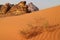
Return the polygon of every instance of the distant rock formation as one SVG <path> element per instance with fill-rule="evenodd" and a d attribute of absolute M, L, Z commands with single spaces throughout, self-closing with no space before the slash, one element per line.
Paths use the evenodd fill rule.
<path fill-rule="evenodd" d="M 19 2 L 19 3 L 15 5 L 13 4 L 7 3 L 4 5 L 0 5 L 0 16 L 3 15 L 7 16 L 18 15 L 28 13 L 30 13 L 34 11 L 38 11 L 39 9 L 32 3 L 28 3 L 30 4 L 26 5 L 26 1 L 23 1 Z"/>
<path fill-rule="evenodd" d="M 1 6 L 0 13 L 1 14 L 6 14 L 7 11 L 11 8 L 9 3 L 5 3 L 7 4 Z"/>
<path fill-rule="evenodd" d="M 28 4 L 28 11 L 33 12 L 34 11 L 38 11 L 40 9 L 38 8 L 37 8 L 32 2 Z"/>
<path fill-rule="evenodd" d="M 17 15 L 27 13 L 28 8 L 27 10 L 27 8 L 26 1 L 21 1 L 21 2 L 13 6 L 6 14 L 9 15 Z"/>

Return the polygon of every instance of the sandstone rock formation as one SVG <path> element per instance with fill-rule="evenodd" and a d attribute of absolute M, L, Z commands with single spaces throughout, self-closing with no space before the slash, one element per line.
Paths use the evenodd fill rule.
<path fill-rule="evenodd" d="M 1 14 L 1 7 L 4 5 L 0 5 L 0 16 Z"/>
<path fill-rule="evenodd" d="M 2 6 L 3 5 L 0 5 L 0 10 Z"/>
<path fill-rule="evenodd" d="M 0 10 L 0 14 L 6 14 L 7 10 L 8 12 L 10 8 L 10 4 L 8 3 L 6 3 L 6 4 L 2 6 Z"/>
<path fill-rule="evenodd" d="M 13 6 L 6 14 L 9 15 L 17 15 L 27 13 L 27 10 L 26 1 L 21 1 L 21 2 Z"/>
<path fill-rule="evenodd" d="M 28 11 L 33 12 L 34 11 L 38 11 L 39 10 L 32 2 L 28 4 Z"/>
<path fill-rule="evenodd" d="M 39 9 L 32 3 L 28 3 L 30 4 L 26 5 L 26 1 L 23 1 L 19 2 L 19 3 L 15 5 L 13 4 L 7 3 L 4 5 L 0 5 L 0 17 L 6 16 L 19 15 L 21 14 L 30 13 L 34 11 L 38 11 Z"/>

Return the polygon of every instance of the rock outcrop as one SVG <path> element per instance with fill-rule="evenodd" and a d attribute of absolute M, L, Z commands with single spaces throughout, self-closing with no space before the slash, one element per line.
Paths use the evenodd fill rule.
<path fill-rule="evenodd" d="M 21 1 L 21 2 L 13 6 L 6 14 L 9 15 L 17 15 L 27 13 L 28 8 L 27 10 L 27 8 L 26 1 Z"/>
<path fill-rule="evenodd" d="M 6 5 L 1 6 L 0 13 L 1 14 L 6 14 L 7 10 L 8 12 L 10 8 L 11 8 L 9 3 L 4 4 Z"/>
<path fill-rule="evenodd" d="M 34 11 L 38 11 L 39 10 L 32 2 L 28 4 L 28 11 L 33 12 Z"/>
<path fill-rule="evenodd" d="M 2 6 L 3 5 L 0 5 L 0 10 Z"/>
<path fill-rule="evenodd" d="M 0 5 L 0 16 L 5 15 L 3 16 L 7 16 L 18 15 L 28 13 L 30 13 L 34 11 L 38 11 L 39 9 L 32 3 L 28 3 L 30 4 L 26 5 L 26 1 L 23 1 L 19 2 L 19 3 L 15 5 L 13 4 L 7 3 L 4 5 Z"/>

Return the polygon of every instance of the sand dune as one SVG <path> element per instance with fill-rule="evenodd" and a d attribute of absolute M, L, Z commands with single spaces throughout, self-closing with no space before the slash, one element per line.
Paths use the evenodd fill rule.
<path fill-rule="evenodd" d="M 35 12 L 29 13 L 31 14 L 27 14 L 16 16 L 7 17 L 3 18 L 0 18 L 0 40 L 60 40 L 60 6 L 55 6 L 57 7 L 54 7 L 47 9 Z M 30 30 L 27 28 L 31 27 L 26 25 L 28 25 L 29 24 L 35 26 L 39 26 L 40 25 L 45 26 L 49 26 L 53 28 L 44 29 L 46 30 L 42 31 L 42 33 L 37 35 L 34 37 L 27 39 L 22 35 L 20 33 L 21 30 L 24 30 L 29 31 Z M 27 30 L 25 29 L 28 29 L 29 30 Z M 41 30 L 43 30 L 42 28 Z M 55 29 L 54 30 L 54 28 L 55 28 Z"/>

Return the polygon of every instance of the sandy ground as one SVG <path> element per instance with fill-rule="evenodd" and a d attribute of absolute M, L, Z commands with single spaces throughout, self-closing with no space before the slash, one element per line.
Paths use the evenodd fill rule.
<path fill-rule="evenodd" d="M 32 14 L 27 14 L 16 16 L 7 17 L 3 18 L 0 18 L 0 40 L 60 40 L 60 28 L 59 30 L 60 26 L 60 6 L 55 6 L 57 7 L 54 7 L 47 9 L 35 12 L 31 13 Z M 51 26 L 55 25 L 56 27 L 57 27 L 55 31 L 42 31 L 44 32 L 34 37 L 27 39 L 20 34 L 20 30 L 29 28 L 25 26 L 27 26 L 27 24 L 31 24 L 36 25 L 45 24 L 43 23 L 47 23 Z M 56 26 L 57 24 L 58 26 Z M 37 23 L 36 24 L 36 22 L 37 22 Z"/>

